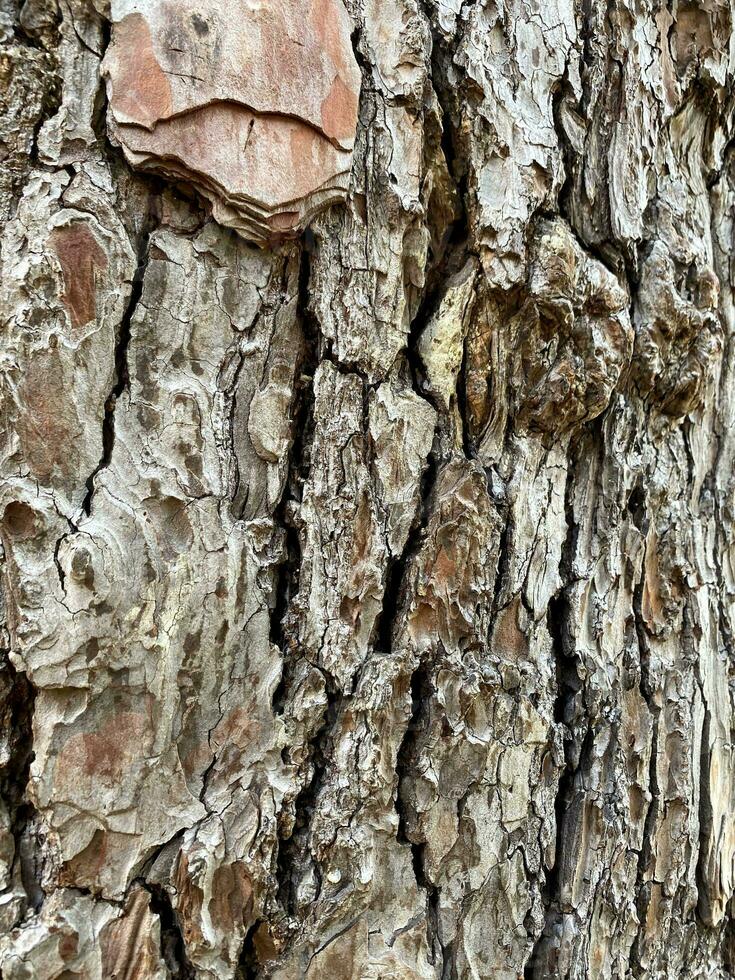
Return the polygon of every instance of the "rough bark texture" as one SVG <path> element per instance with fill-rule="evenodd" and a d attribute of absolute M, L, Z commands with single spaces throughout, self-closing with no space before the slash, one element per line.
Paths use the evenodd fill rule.
<path fill-rule="evenodd" d="M 735 278 L 734 9 L 728 0 L 360 0 L 312 0 L 189 4 L 91 0 L 0 0 L 0 291 L 2 620 L 0 670 L 0 970 L 3 980 L 218 980 L 222 978 L 432 980 L 729 978 L 735 967 L 735 564 Z M 347 93 L 329 100 L 334 74 L 362 82 L 353 151 Z M 259 49 L 246 28 L 275 11 L 281 19 Z M 267 66 L 256 87 L 242 89 L 237 59 Z M 218 139 L 250 139 L 239 170 Z M 136 117 L 155 82 L 153 109 Z M 183 34 L 169 18 L 192 17 Z"/>

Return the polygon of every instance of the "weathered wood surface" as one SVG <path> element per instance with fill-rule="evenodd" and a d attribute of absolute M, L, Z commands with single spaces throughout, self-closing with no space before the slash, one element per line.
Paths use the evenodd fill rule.
<path fill-rule="evenodd" d="M 345 0 L 209 3 L 84 0 L 0 0 L 0 314 L 2 617 L 0 785 L 0 970 L 3 980 L 240 978 L 385 980 L 724 979 L 734 976 L 735 808 L 735 547 L 735 204 L 733 7 L 725 0 Z"/>

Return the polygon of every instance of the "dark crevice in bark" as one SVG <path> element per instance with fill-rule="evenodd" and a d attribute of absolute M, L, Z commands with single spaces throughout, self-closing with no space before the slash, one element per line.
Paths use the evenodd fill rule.
<path fill-rule="evenodd" d="M 530 980 L 548 975 L 544 971 L 549 968 L 556 946 L 557 927 L 562 913 L 560 895 L 565 838 L 568 832 L 567 814 L 576 794 L 577 775 L 582 767 L 591 747 L 592 731 L 589 727 L 581 747 L 574 736 L 579 708 L 578 698 L 581 687 L 576 658 L 571 652 L 571 642 L 567 634 L 570 612 L 566 595 L 562 592 L 550 600 L 547 615 L 547 627 L 552 639 L 556 676 L 556 695 L 554 703 L 554 721 L 563 727 L 563 741 L 565 764 L 560 776 L 554 803 L 556 828 L 555 860 L 553 866 L 545 869 L 545 879 L 542 885 L 542 896 L 546 909 L 546 924 L 535 944 L 525 968 L 525 977 Z"/>
<path fill-rule="evenodd" d="M 456 113 L 455 107 L 459 102 L 456 83 L 450 82 L 447 76 L 447 66 L 453 65 L 456 49 L 460 42 L 459 35 L 454 38 L 454 45 L 450 44 L 447 38 L 437 27 L 432 16 L 432 10 L 426 0 L 419 1 L 432 32 L 432 46 L 430 66 L 431 83 L 441 111 L 441 148 L 449 174 L 454 182 L 459 210 L 456 219 L 444 232 L 442 238 L 445 252 L 455 250 L 461 245 L 469 252 L 470 236 L 467 197 L 469 188 L 467 163 L 468 155 L 462 144 L 458 128 L 454 120 Z M 436 259 L 443 259 L 441 254 Z"/>
<path fill-rule="evenodd" d="M 310 307 L 309 294 L 311 275 L 311 257 L 314 247 L 314 234 L 306 230 L 300 259 L 297 306 L 297 317 L 302 329 L 304 348 L 303 358 L 297 369 L 297 379 L 292 414 L 292 428 L 293 438 L 289 452 L 288 471 L 283 495 L 274 516 L 276 526 L 284 528 L 286 535 L 285 547 L 286 555 L 278 570 L 273 607 L 270 616 L 270 639 L 280 650 L 284 660 L 281 678 L 273 696 L 273 707 L 276 714 L 284 713 L 294 649 L 286 625 L 290 603 L 299 590 L 299 576 L 301 560 L 301 545 L 298 530 L 294 523 L 292 511 L 302 502 L 303 489 L 310 467 L 314 428 L 314 414 L 315 400 L 313 379 L 320 361 L 323 345 L 319 324 Z"/>
<path fill-rule="evenodd" d="M 408 555 L 404 550 L 404 555 L 390 562 L 386 576 L 386 580 L 383 597 L 383 603 L 381 611 L 376 622 L 377 637 L 374 646 L 380 652 L 390 652 L 392 648 L 392 635 L 400 605 L 401 586 L 404 581 L 408 562 Z"/>
<path fill-rule="evenodd" d="M 43 29 L 32 30 L 27 21 L 24 25 L 22 15 L 13 23 L 13 32 L 17 42 L 27 47 L 46 52 L 59 45 L 60 35 L 59 29 L 62 19 L 61 12 L 58 8 L 54 9 L 49 3 L 47 12 L 48 19 L 43 25 Z"/>
<path fill-rule="evenodd" d="M 372 80 L 372 73 L 373 69 L 369 59 L 364 56 L 360 48 L 363 33 L 361 27 L 357 27 L 352 31 L 351 38 L 351 43 L 355 59 L 361 71 L 363 80 L 361 90 L 368 91 L 373 91 Z"/>
<path fill-rule="evenodd" d="M 395 806 L 399 820 L 397 838 L 400 843 L 410 846 L 415 879 L 417 884 L 426 894 L 426 915 L 427 943 L 433 964 L 442 964 L 442 977 L 451 977 L 451 973 L 447 971 L 450 950 L 443 947 L 439 933 L 439 888 L 427 878 L 424 860 L 426 842 L 416 840 L 411 836 L 410 821 L 410 804 L 404 795 L 404 781 L 410 778 L 416 767 L 419 742 L 429 722 L 428 707 L 434 694 L 431 665 L 424 661 L 413 672 L 410 685 L 412 709 L 411 716 L 398 751 L 396 764 L 397 782 Z"/>
<path fill-rule="evenodd" d="M 563 592 L 550 600 L 547 615 L 547 627 L 551 636 L 554 654 L 556 682 L 556 695 L 554 703 L 554 721 L 568 728 L 574 723 L 577 709 L 577 697 L 582 685 L 579 677 L 577 657 L 570 652 L 571 643 L 567 633 L 567 625 L 571 617 L 568 601 Z"/>
<path fill-rule="evenodd" d="M 256 980 L 260 976 L 261 968 L 258 958 L 254 940 L 257 931 L 263 920 L 258 919 L 250 926 L 244 940 L 242 950 L 238 961 L 237 980 Z"/>
<path fill-rule="evenodd" d="M 114 383 L 105 403 L 105 411 L 102 428 L 102 438 L 103 450 L 99 463 L 86 481 L 87 492 L 82 504 L 82 512 L 88 516 L 91 512 L 92 500 L 95 490 L 95 481 L 100 472 L 108 467 L 111 462 L 115 439 L 115 411 L 118 398 L 129 386 L 128 350 L 131 337 L 131 322 L 142 296 L 145 273 L 148 265 L 150 237 L 159 223 L 160 211 L 158 197 L 150 196 L 148 203 L 148 214 L 138 242 L 138 260 L 132 283 L 128 303 L 120 324 L 116 341 Z"/>
<path fill-rule="evenodd" d="M 511 543 L 514 527 L 506 505 L 501 504 L 499 508 L 502 521 L 502 528 L 498 543 L 498 556 L 496 566 L 493 593 L 493 623 L 502 607 L 503 583 L 507 578 L 510 566 L 510 555 Z"/>
<path fill-rule="evenodd" d="M 707 852 L 706 847 L 707 841 L 713 831 L 713 810 L 710 789 L 710 738 L 712 721 L 711 712 L 707 704 L 701 681 L 698 676 L 697 680 L 704 706 L 704 717 L 700 750 L 699 770 L 699 835 L 700 849 L 695 871 L 698 894 L 697 916 L 699 921 L 705 925 L 710 925 L 712 921 L 708 899 L 707 874 L 703 864 Z M 695 673 L 700 674 L 698 668 Z"/>
<path fill-rule="evenodd" d="M 723 964 L 727 972 L 727 976 L 735 976 L 735 920 L 732 916 L 728 916 L 723 930 L 722 945 Z"/>
<path fill-rule="evenodd" d="M 382 652 L 391 652 L 393 644 L 393 632 L 398 622 L 402 607 L 402 598 L 405 590 L 406 576 L 414 560 L 419 553 L 425 539 L 426 529 L 431 512 L 431 502 L 440 467 L 437 454 L 432 448 L 422 475 L 419 503 L 415 519 L 402 554 L 389 562 L 383 596 L 383 605 L 376 622 L 376 648 Z"/>
<path fill-rule="evenodd" d="M 31 764 L 34 758 L 33 745 L 33 717 L 35 706 L 36 691 L 26 674 L 17 671 L 9 658 L 7 650 L 0 654 L 2 661 L 0 688 L 3 699 L 1 714 L 4 745 L 7 761 L 0 771 L 0 793 L 8 811 L 15 848 L 13 867 L 17 870 L 31 909 L 38 911 L 43 903 L 45 896 L 41 883 L 41 860 L 39 848 L 43 842 L 40 830 L 35 824 L 35 807 L 26 796 Z"/>
<path fill-rule="evenodd" d="M 301 549 L 299 535 L 288 514 L 283 511 L 276 515 L 276 524 L 285 528 L 285 558 L 278 568 L 274 592 L 274 602 L 270 615 L 270 640 L 280 651 L 284 659 L 280 680 L 273 693 L 272 702 L 274 713 L 279 716 L 284 713 L 292 664 L 289 655 L 290 649 L 293 645 L 288 636 L 288 631 L 284 625 L 293 596 L 298 592 L 299 573 L 301 558 Z"/>
<path fill-rule="evenodd" d="M 328 701 L 324 722 L 311 742 L 311 776 L 295 799 L 293 828 L 289 837 L 279 839 L 277 868 L 278 890 L 278 900 L 288 914 L 295 917 L 298 913 L 297 888 L 304 874 L 308 871 L 311 860 L 309 853 L 309 840 L 311 823 L 320 791 L 325 783 L 331 767 L 335 729 L 339 721 L 344 700 L 343 695 L 327 690 Z M 320 889 L 319 868 L 315 862 L 311 867 L 318 880 L 317 896 Z"/>
<path fill-rule="evenodd" d="M 632 489 L 627 502 L 626 509 L 632 520 L 635 526 L 641 533 L 644 538 L 647 533 L 649 524 L 647 513 L 645 493 L 641 482 L 639 481 Z"/>
<path fill-rule="evenodd" d="M 554 804 L 556 823 L 556 846 L 554 866 L 547 870 L 543 890 L 543 895 L 547 908 L 545 926 L 531 952 L 524 971 L 525 980 L 543 980 L 556 974 L 560 949 L 563 942 L 562 919 L 565 914 L 571 914 L 572 910 L 565 907 L 561 900 L 561 888 L 568 880 L 563 874 L 571 870 L 574 862 L 565 860 L 565 853 L 568 847 L 574 847 L 574 839 L 568 826 L 569 814 L 582 794 L 579 785 L 580 774 L 588 771 L 594 743 L 594 732 L 592 726 L 588 726 L 581 746 L 573 736 L 565 738 L 565 750 L 566 764 L 560 778 Z"/>
<path fill-rule="evenodd" d="M 465 341 L 460 369 L 457 378 L 456 397 L 462 424 L 462 448 L 466 459 L 477 459 L 479 443 L 479 439 L 473 438 L 472 427 L 470 423 L 470 415 L 466 381 L 468 370 L 468 346 Z"/>
<path fill-rule="evenodd" d="M 278 569 L 274 593 L 274 602 L 270 616 L 270 640 L 281 652 L 285 656 L 290 644 L 284 622 L 293 596 L 297 593 L 301 554 L 299 535 L 284 506 L 277 513 L 275 518 L 277 526 L 285 528 L 285 557 Z M 279 714 L 283 713 L 287 682 L 285 663 L 281 678 L 273 696 L 272 702 L 275 712 Z"/>
<path fill-rule="evenodd" d="M 429 401 L 437 411 L 444 427 L 451 425 L 441 404 L 437 404 L 430 390 L 418 349 L 418 340 L 439 308 L 446 291 L 447 280 L 464 266 L 470 254 L 470 238 L 468 213 L 466 201 L 468 184 L 466 160 L 453 119 L 449 96 L 451 91 L 446 80 L 442 59 L 449 56 L 444 49 L 444 39 L 436 32 L 432 46 L 431 83 L 441 110 L 441 127 L 440 144 L 445 163 L 456 192 L 456 210 L 454 220 L 444 227 L 434 229 L 422 297 L 412 321 L 407 342 L 406 355 L 415 391 Z M 463 365 L 458 378 L 457 396 L 460 412 L 465 415 Z M 465 453 L 471 459 L 474 455 L 468 436 L 468 426 L 463 418 L 463 438 Z M 424 14 L 431 25 L 431 12 L 424 7 Z"/>
<path fill-rule="evenodd" d="M 222 385 L 223 390 L 229 406 L 228 416 L 229 426 L 229 445 L 233 468 L 233 473 L 230 497 L 234 503 L 239 498 L 239 508 L 235 508 L 237 519 L 242 520 L 247 508 L 247 490 L 240 498 L 240 492 L 241 479 L 239 462 L 235 448 L 236 444 L 237 389 L 246 357 L 242 350 L 243 340 L 241 339 L 236 353 L 237 363 L 230 382 Z M 253 329 L 257 328 L 261 316 L 257 313 L 253 322 Z M 218 388 L 219 386 L 225 369 L 221 369 L 218 379 Z"/>
<path fill-rule="evenodd" d="M 414 390 L 430 403 L 441 417 L 443 413 L 442 407 L 436 403 L 425 375 L 424 366 L 418 351 L 418 343 L 421 335 L 438 307 L 441 300 L 441 292 L 427 290 L 411 323 L 405 352 Z"/>
<path fill-rule="evenodd" d="M 556 686 L 553 714 L 554 722 L 561 727 L 564 753 L 564 767 L 560 775 L 554 802 L 556 833 L 554 865 L 546 869 L 541 891 L 546 913 L 545 925 L 533 946 L 524 970 L 525 980 L 538 980 L 549 975 L 558 954 L 560 921 L 562 916 L 561 893 L 564 849 L 568 832 L 567 815 L 576 795 L 577 775 L 584 767 L 592 747 L 593 731 L 588 722 L 584 736 L 580 739 L 584 724 L 580 714 L 580 693 L 583 686 L 570 628 L 573 617 L 567 590 L 573 579 L 573 561 L 577 543 L 578 530 L 574 513 L 573 501 L 578 465 L 584 454 L 586 431 L 578 442 L 574 442 L 569 446 L 570 462 L 565 489 L 565 510 L 567 533 L 562 549 L 560 564 L 561 588 L 549 601 L 546 618 L 547 629 L 551 638 Z"/>
<path fill-rule="evenodd" d="M 62 100 L 61 87 L 61 80 L 58 76 L 54 75 L 47 91 L 44 95 L 42 110 L 33 128 L 32 142 L 28 157 L 30 161 L 38 167 L 45 166 L 41 164 L 39 159 L 38 138 L 44 125 L 56 115 L 60 108 Z"/>
<path fill-rule="evenodd" d="M 106 83 L 105 79 L 100 75 L 92 114 L 91 125 L 101 148 L 106 149 L 113 149 L 118 152 L 117 148 L 113 148 L 108 138 L 106 114 L 108 105 Z M 101 23 L 102 42 L 101 47 L 102 52 L 101 59 L 105 56 L 111 40 L 111 23 L 106 18 L 102 18 Z"/>
<path fill-rule="evenodd" d="M 651 717 L 651 743 L 648 778 L 648 791 L 650 795 L 644 823 L 641 847 L 638 855 L 634 896 L 639 922 L 645 922 L 648 905 L 651 895 L 651 881 L 645 881 L 646 871 L 655 859 L 653 845 L 658 813 L 659 790 L 657 772 L 659 707 L 656 702 L 655 694 L 656 686 L 651 674 L 650 659 L 650 650 L 642 613 L 644 583 L 642 576 L 635 585 L 633 595 L 633 618 L 640 662 L 640 674 L 639 689 L 641 697 L 647 706 Z M 648 533 L 649 520 L 646 496 L 641 484 L 637 482 L 628 499 L 627 510 L 633 522 L 643 536 Z M 630 949 L 630 964 L 631 976 L 637 978 L 645 975 L 646 970 L 642 962 L 642 937 L 639 931 Z"/>
<path fill-rule="evenodd" d="M 458 211 L 455 218 L 441 234 L 438 253 L 429 267 L 427 281 L 435 288 L 446 280 L 446 275 L 459 269 L 471 252 L 469 219 L 467 206 L 468 180 L 465 161 L 466 157 L 459 145 L 459 139 L 446 98 L 442 94 L 442 83 L 437 84 L 436 75 L 439 67 L 434 67 L 434 85 L 436 94 L 442 110 L 441 121 L 441 147 L 448 171 L 454 183 Z"/>
<path fill-rule="evenodd" d="M 213 812 L 208 801 L 208 794 L 210 781 L 215 771 L 219 757 L 217 750 L 212 744 L 212 738 L 213 734 L 222 722 L 224 716 L 221 703 L 221 694 L 218 700 L 218 717 L 207 733 L 207 741 L 211 754 L 211 760 L 202 773 L 201 782 L 201 786 L 198 797 L 209 815 Z M 246 634 L 247 624 L 242 632 Z"/>
<path fill-rule="evenodd" d="M 187 956 L 183 933 L 179 921 L 168 894 L 164 888 L 156 884 L 141 882 L 150 895 L 150 907 L 152 912 L 158 915 L 160 922 L 161 944 L 161 954 L 168 969 L 172 980 L 195 980 L 197 974 Z"/>
<path fill-rule="evenodd" d="M 398 840 L 412 845 L 412 850 L 419 845 L 412 844 L 407 832 L 407 807 L 403 797 L 402 780 L 411 774 L 414 769 L 416 748 L 420 733 L 426 730 L 428 718 L 425 710 L 434 693 L 430 670 L 427 664 L 423 662 L 413 671 L 410 684 L 411 702 L 411 715 L 397 754 L 396 770 L 398 775 L 398 781 L 395 804 L 399 819 L 398 832 Z"/>
<path fill-rule="evenodd" d="M 312 231 L 306 230 L 301 258 L 297 314 L 303 332 L 305 349 L 293 411 L 293 427 L 294 437 L 289 456 L 289 469 L 286 487 L 275 517 L 278 524 L 286 529 L 286 559 L 279 571 L 275 603 L 271 616 L 270 639 L 281 649 L 284 659 L 281 679 L 274 693 L 273 706 L 275 713 L 281 715 L 286 712 L 293 670 L 302 653 L 290 632 L 289 611 L 300 585 L 301 545 L 299 530 L 294 521 L 295 512 L 302 501 L 304 486 L 309 476 L 314 432 L 315 397 L 313 379 L 319 365 L 329 352 L 310 302 L 311 272 L 311 256 L 316 245 Z M 277 861 L 277 901 L 292 921 L 285 930 L 293 929 L 300 910 L 297 892 L 304 875 L 311 871 L 317 879 L 317 896 L 320 887 L 318 864 L 312 863 L 309 851 L 310 826 L 320 791 L 327 779 L 331 767 L 335 728 L 338 724 L 345 698 L 330 676 L 324 671 L 327 701 L 322 723 L 309 740 L 309 760 L 310 774 L 293 803 L 293 823 L 287 835 L 279 833 Z M 246 941 L 241 967 L 253 970 L 254 962 Z"/>
<path fill-rule="evenodd" d="M 62 535 L 57 541 L 54 549 L 54 553 L 53 557 L 58 579 L 61 589 L 64 594 L 66 593 L 66 574 L 60 561 L 59 556 L 61 546 L 67 535 Z"/>

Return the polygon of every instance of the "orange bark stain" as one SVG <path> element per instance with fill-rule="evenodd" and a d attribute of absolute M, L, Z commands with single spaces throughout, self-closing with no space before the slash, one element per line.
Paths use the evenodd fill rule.
<path fill-rule="evenodd" d="M 146 718 L 142 715 L 130 712 L 124 712 L 97 732 L 88 734 L 82 736 L 84 750 L 83 767 L 86 775 L 118 780 L 121 776 L 131 756 L 136 754 L 138 748 L 142 745 L 146 727 Z"/>
<path fill-rule="evenodd" d="M 122 917 L 107 924 L 100 933 L 100 945 L 102 964 L 102 975 L 111 980 L 147 980 L 157 974 L 160 953 L 160 949 L 154 940 L 154 917 L 150 911 L 148 893 L 142 888 L 135 889 L 135 885 Z"/>
<path fill-rule="evenodd" d="M 213 924 L 224 933 L 228 933 L 248 923 L 251 916 L 253 905 L 253 891 L 251 881 L 242 862 L 234 862 L 233 864 L 218 866 L 214 872 L 212 886 L 212 896 L 209 902 L 209 911 Z"/>
<path fill-rule="evenodd" d="M 22 409 L 16 422 L 16 429 L 21 445 L 23 454 L 34 476 L 43 484 L 47 484 L 58 474 L 66 475 L 72 471 L 75 464 L 75 455 L 70 452 L 72 435 L 78 432 L 80 427 L 74 404 L 69 395 L 63 361 L 56 350 L 38 351 L 29 363 L 22 380 L 19 399 Z"/>
<path fill-rule="evenodd" d="M 54 229 L 49 240 L 60 261 L 64 282 L 64 293 L 62 298 L 73 326 L 78 329 L 96 318 L 96 271 L 104 271 L 108 266 L 107 256 L 87 225 L 79 221 L 69 225 Z"/>
<path fill-rule="evenodd" d="M 354 136 L 358 107 L 358 95 L 346 85 L 340 76 L 337 76 L 326 99 L 322 103 L 321 109 L 322 127 L 325 133 L 334 138 L 341 141 L 348 140 Z"/>
<path fill-rule="evenodd" d="M 71 792 L 73 798 L 87 787 L 100 783 L 109 787 L 117 787 L 124 783 L 129 783 L 138 763 L 148 755 L 153 735 L 153 721 L 149 714 L 131 711 L 122 711 L 108 714 L 104 723 L 95 730 L 72 735 L 60 751 L 56 768 L 57 792 Z"/>
<path fill-rule="evenodd" d="M 506 660 L 517 662 L 528 656 L 528 638 L 519 627 L 518 622 L 520 607 L 520 597 L 516 597 L 498 616 L 492 639 L 493 651 Z"/>
<path fill-rule="evenodd" d="M 185 942 L 190 945 L 197 945 L 202 942 L 201 915 L 204 896 L 200 887 L 193 882 L 189 873 L 188 857 L 180 851 L 176 867 L 173 883 L 177 893 L 177 913 L 182 923 L 182 929 Z"/>
<path fill-rule="evenodd" d="M 173 109 L 170 83 L 155 54 L 149 24 L 141 13 L 131 13 L 115 25 L 114 40 L 108 56 L 109 72 L 112 83 L 112 108 L 118 118 L 128 120 L 152 130 L 156 122 L 171 115 Z"/>

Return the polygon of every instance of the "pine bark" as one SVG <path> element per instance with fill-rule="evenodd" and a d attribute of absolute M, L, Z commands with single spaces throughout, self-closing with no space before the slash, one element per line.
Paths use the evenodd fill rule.
<path fill-rule="evenodd" d="M 735 436 L 735 205 L 733 5 L 727 0 L 345 0 L 363 84 L 349 194 L 294 240 L 254 245 L 218 220 L 188 181 L 135 172 L 111 138 L 101 63 L 110 40 L 110 12 L 104 0 L 0 0 L 0 287 L 2 627 L 0 634 L 0 970 L 3 980 L 207 980 L 248 979 L 452 980 L 723 979 L 734 976 L 735 806 Z"/>

